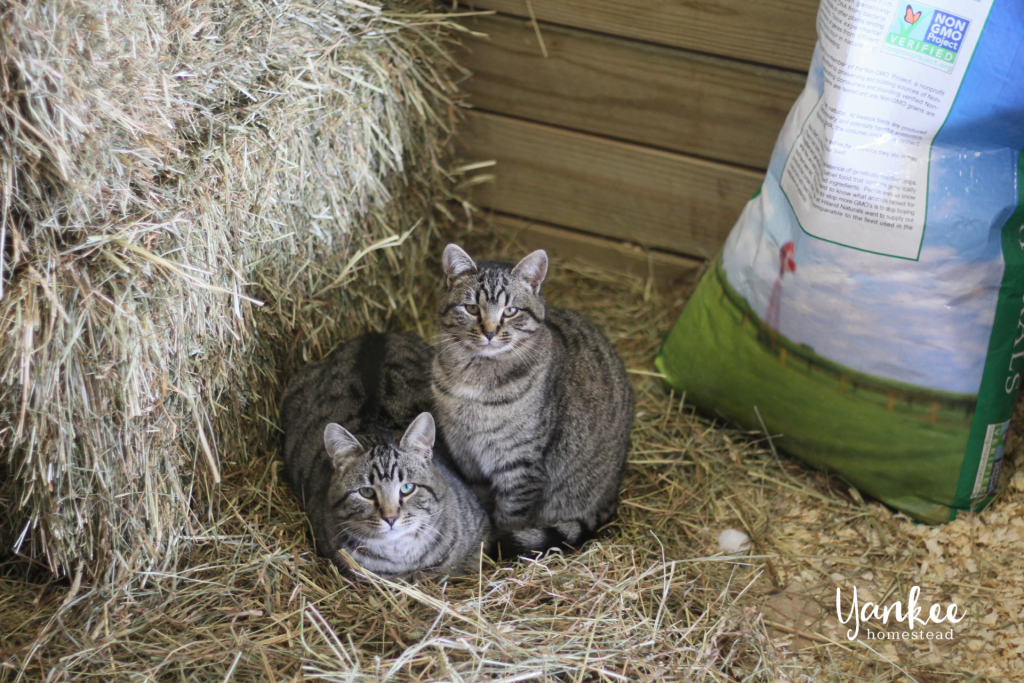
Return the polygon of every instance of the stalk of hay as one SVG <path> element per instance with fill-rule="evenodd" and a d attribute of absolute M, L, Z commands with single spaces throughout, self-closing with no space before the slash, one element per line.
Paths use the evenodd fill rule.
<path fill-rule="evenodd" d="M 91 581 L 122 582 L 142 568 L 169 568 L 220 503 L 210 491 L 258 446 L 276 443 L 275 410 L 286 357 L 320 355 L 347 335 L 384 321 L 410 297 L 411 269 L 433 227 L 432 207 L 448 190 L 439 159 L 449 134 L 453 94 L 444 20 L 420 0 L 396 0 L 383 10 L 355 0 L 224 0 L 220 2 L 115 0 L 13 1 L 0 4 L 0 521 L 1 548 L 36 558 L 58 573 L 78 566 Z"/>

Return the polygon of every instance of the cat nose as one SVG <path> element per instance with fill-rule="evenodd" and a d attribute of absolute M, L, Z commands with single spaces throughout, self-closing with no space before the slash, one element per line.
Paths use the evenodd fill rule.
<path fill-rule="evenodd" d="M 497 334 L 497 330 L 490 330 L 492 331 L 484 330 L 483 333 L 484 337 L 485 336 L 488 341 L 492 340 L 496 335 Z"/>
<path fill-rule="evenodd" d="M 397 516 L 393 516 L 389 517 L 383 517 L 384 521 L 388 523 L 391 528 L 393 528 L 398 518 Z"/>

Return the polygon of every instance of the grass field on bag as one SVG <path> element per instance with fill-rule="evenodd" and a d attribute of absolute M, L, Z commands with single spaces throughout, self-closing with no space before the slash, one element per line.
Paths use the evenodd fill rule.
<path fill-rule="evenodd" d="M 752 429 L 760 426 L 757 412 L 772 435 L 781 435 L 776 444 L 819 467 L 838 472 L 864 492 L 903 509 L 928 518 L 947 514 L 934 507 L 948 505 L 954 495 L 973 414 L 973 396 L 931 391 L 847 369 L 770 331 L 727 283 L 719 263 L 712 275 L 704 278 L 670 336 L 658 361 L 674 386 L 687 392 L 687 400 L 708 412 L 718 414 Z"/>

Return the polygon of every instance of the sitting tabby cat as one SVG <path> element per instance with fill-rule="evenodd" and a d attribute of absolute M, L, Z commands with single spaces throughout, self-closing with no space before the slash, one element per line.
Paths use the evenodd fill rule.
<path fill-rule="evenodd" d="M 633 393 L 623 365 L 607 338 L 582 316 L 569 310 L 547 309 L 540 289 L 549 265 L 545 251 L 535 251 L 517 264 L 477 262 L 453 243 L 444 250 L 443 267 L 448 280 L 440 304 L 439 344 L 432 371 L 435 411 L 443 439 L 466 481 L 489 494 L 484 499 L 499 534 L 499 552 L 505 556 L 543 551 L 560 546 L 577 548 L 614 515 L 633 422 Z"/>
<path fill-rule="evenodd" d="M 290 381 L 283 400 L 284 457 L 289 483 L 304 503 L 320 554 L 332 559 L 342 571 L 348 570 L 337 553 L 343 548 L 363 567 L 385 578 L 425 570 L 466 570 L 476 568 L 481 545 L 490 541 L 490 520 L 472 492 L 449 470 L 433 458 L 435 427 L 433 417 L 425 411 L 430 405 L 429 372 L 431 349 L 415 335 L 369 333 L 344 345 L 325 360 L 306 367 Z"/>

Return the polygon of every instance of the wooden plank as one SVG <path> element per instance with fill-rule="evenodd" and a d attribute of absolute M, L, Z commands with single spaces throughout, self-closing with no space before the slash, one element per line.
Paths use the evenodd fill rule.
<path fill-rule="evenodd" d="M 644 278 L 650 278 L 655 288 L 663 290 L 677 289 L 692 285 L 704 266 L 705 261 L 652 250 L 646 250 L 636 245 L 569 230 L 517 217 L 496 214 L 491 217 L 491 224 L 497 230 L 509 236 L 528 250 L 545 249 L 549 255 L 569 261 L 593 266 L 616 273 L 623 273 Z"/>
<path fill-rule="evenodd" d="M 473 21 L 473 30 L 486 32 L 490 39 L 466 39 L 461 62 L 475 74 L 463 84 L 474 106 L 486 110 L 762 169 L 767 167 L 774 142 L 790 108 L 804 86 L 804 76 L 795 73 L 542 24 L 548 59 L 541 54 L 533 28 L 521 20 L 501 17 Z"/>
<path fill-rule="evenodd" d="M 639 0 L 631 2 L 620 0 L 531 0 L 537 20 L 675 47 L 801 71 L 807 71 L 816 39 L 815 24 L 819 0 Z M 462 3 L 476 9 L 489 9 L 516 16 L 529 17 L 526 0 L 470 0 Z"/>
<path fill-rule="evenodd" d="M 472 202 L 501 212 L 707 259 L 717 253 L 744 205 L 760 185 L 764 174 L 723 164 L 493 114 L 470 112 L 461 132 L 460 153 L 469 161 L 496 160 L 496 181 L 473 187 Z"/>

